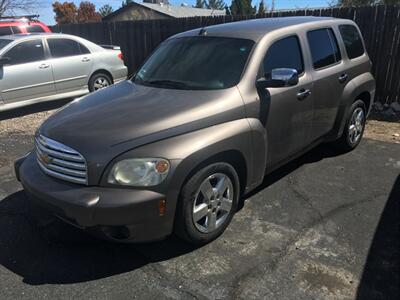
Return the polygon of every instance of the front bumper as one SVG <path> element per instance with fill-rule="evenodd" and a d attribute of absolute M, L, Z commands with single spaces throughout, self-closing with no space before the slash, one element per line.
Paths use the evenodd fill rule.
<path fill-rule="evenodd" d="M 62 219 L 78 227 L 99 233 L 109 239 L 121 241 L 136 241 L 140 242 L 160 239 L 170 234 L 172 230 L 173 218 L 168 214 L 160 215 L 159 203 L 166 200 L 165 195 L 151 191 L 126 188 L 116 188 L 92 186 L 86 186 L 70 183 L 50 177 L 41 171 L 36 161 L 35 155 L 31 154 L 16 161 L 15 168 L 17 177 L 21 182 L 29 198 L 46 208 Z"/>

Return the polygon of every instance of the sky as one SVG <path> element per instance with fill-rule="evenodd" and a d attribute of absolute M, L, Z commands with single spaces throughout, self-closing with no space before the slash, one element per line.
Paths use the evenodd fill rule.
<path fill-rule="evenodd" d="M 275 5 L 276 9 L 304 8 L 320 7 L 324 7 L 328 5 L 329 0 L 275 0 Z M 41 0 L 41 7 L 31 13 L 40 14 L 40 20 L 48 25 L 55 25 L 54 16 L 51 4 L 56 1 L 45 0 Z M 91 0 L 91 2 L 95 4 L 97 9 L 106 4 L 111 5 L 115 10 L 121 7 L 122 0 Z M 180 5 L 181 3 L 185 3 L 189 5 L 194 5 L 197 0 L 169 0 L 171 5 Z M 258 6 L 259 0 L 252 0 L 252 4 Z M 271 0 L 264 0 L 264 4 L 270 5 Z M 225 0 L 229 7 L 230 3 L 231 5 L 231 0 Z M 81 1 L 74 1 L 77 7 Z M 64 2 L 66 0 L 57 0 L 60 2 Z M 136 0 L 136 2 L 142 2 L 142 0 Z M 73 0 L 67 0 L 69 2 Z"/>

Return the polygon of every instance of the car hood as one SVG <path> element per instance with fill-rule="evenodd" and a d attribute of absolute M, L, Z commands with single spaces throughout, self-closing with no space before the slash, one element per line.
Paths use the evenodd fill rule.
<path fill-rule="evenodd" d="M 167 89 L 138 85 L 130 81 L 125 81 L 106 89 L 98 91 L 87 96 L 73 101 L 50 117 L 39 129 L 40 134 L 55 140 L 75 149 L 85 156 L 88 162 L 105 163 L 122 153 L 148 143 L 196 130 L 213 125 L 241 118 L 244 116 L 243 102 L 237 87 L 224 90 L 204 91 L 198 91 Z"/>

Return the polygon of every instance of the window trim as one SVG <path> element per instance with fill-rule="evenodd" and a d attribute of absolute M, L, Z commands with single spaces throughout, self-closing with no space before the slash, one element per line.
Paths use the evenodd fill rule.
<path fill-rule="evenodd" d="M 18 41 L 18 42 L 12 45 L 8 45 L 9 47 L 0 57 L 7 57 L 7 53 L 8 53 L 14 49 L 17 46 L 22 43 L 32 41 L 39 40 L 42 42 L 43 54 L 43 59 L 41 60 L 34 61 L 21 63 L 15 64 L 10 64 L 6 66 L 16 66 L 24 64 L 34 63 L 47 60 L 48 59 L 47 55 L 46 46 L 44 42 L 43 38 L 37 37 L 35 38 L 24 40 Z"/>
<path fill-rule="evenodd" d="M 343 54 L 340 48 L 340 44 L 339 43 L 333 27 L 329 26 L 325 26 L 327 27 L 320 27 L 306 31 L 306 35 L 309 51 L 310 51 L 311 65 L 314 71 L 318 71 L 333 67 L 342 63 L 343 59 Z M 315 68 L 314 65 L 311 48 L 310 45 L 308 35 L 309 32 L 320 30 L 325 30 L 331 30 L 335 39 L 338 49 L 340 53 L 341 59 L 338 61 L 335 61 L 335 63 L 324 66 L 319 68 Z M 330 35 L 328 33 L 329 40 L 332 42 Z M 335 59 L 336 60 L 336 56 L 333 52 Z"/>
<path fill-rule="evenodd" d="M 89 48 L 84 45 L 79 41 L 76 40 L 72 38 L 66 37 L 47 37 L 45 38 L 50 60 L 51 59 L 59 59 L 71 57 L 75 57 L 83 55 L 91 55 L 92 53 Z M 66 56 L 54 57 L 53 56 L 51 52 L 50 43 L 49 45 L 49 40 L 53 40 L 51 39 L 56 40 L 54 39 L 63 40 L 67 40 L 72 41 L 78 44 L 78 47 L 80 52 L 79 54 Z M 89 52 L 87 53 L 82 53 L 82 49 L 81 45 L 86 48 Z"/>
<path fill-rule="evenodd" d="M 363 56 L 367 53 L 365 43 L 362 35 L 361 32 L 358 27 L 352 24 L 344 23 L 340 24 L 338 24 L 338 28 L 342 42 L 343 42 L 343 44 L 347 59 L 351 61 L 357 59 L 361 58 Z M 351 58 L 349 57 L 345 42 L 344 41 L 342 33 L 340 29 L 341 26 L 351 26 L 355 28 L 361 40 L 362 45 L 363 49 L 363 53 L 361 55 Z"/>
<path fill-rule="evenodd" d="M 262 78 L 265 74 L 264 67 L 264 60 L 270 49 L 275 43 L 287 38 L 294 37 L 296 38 L 299 46 L 301 61 L 303 69 L 303 71 L 302 72 L 298 74 L 298 78 L 300 78 L 305 74 L 306 70 L 303 47 L 302 48 L 301 40 L 298 34 L 296 33 L 291 33 L 283 37 L 280 37 L 272 41 L 271 42 L 265 52 L 260 63 L 260 68 L 259 66 L 258 72 L 257 79 L 259 79 L 260 71 L 262 68 Z"/>

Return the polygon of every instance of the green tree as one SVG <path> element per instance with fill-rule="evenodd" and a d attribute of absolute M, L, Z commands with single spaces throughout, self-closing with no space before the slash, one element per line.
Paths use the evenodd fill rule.
<path fill-rule="evenodd" d="M 113 8 L 110 5 L 106 4 L 102 6 L 99 10 L 100 15 L 104 18 L 105 17 L 112 13 L 113 12 Z"/>
<path fill-rule="evenodd" d="M 207 8 L 211 9 L 222 10 L 226 7 L 225 6 L 224 0 L 209 0 L 208 5 L 207 3 Z"/>
<path fill-rule="evenodd" d="M 130 4 L 134 2 L 133 0 L 123 0 L 121 6 L 122 7 L 123 7 Z"/>
<path fill-rule="evenodd" d="M 253 8 L 251 4 L 251 0 L 232 0 L 232 3 L 230 9 L 232 15 L 251 15 L 256 13 L 255 9 Z"/>
<path fill-rule="evenodd" d="M 262 15 L 266 13 L 265 5 L 264 4 L 264 0 L 261 0 L 259 4 L 259 5 L 258 9 L 257 14 Z"/>
<path fill-rule="evenodd" d="M 368 6 L 378 4 L 380 4 L 384 2 L 381 0 L 337 0 L 337 2 L 333 4 L 335 6 L 355 7 L 356 6 Z"/>
<path fill-rule="evenodd" d="M 196 4 L 195 7 L 198 8 L 206 8 L 207 4 L 205 0 L 196 0 Z"/>

